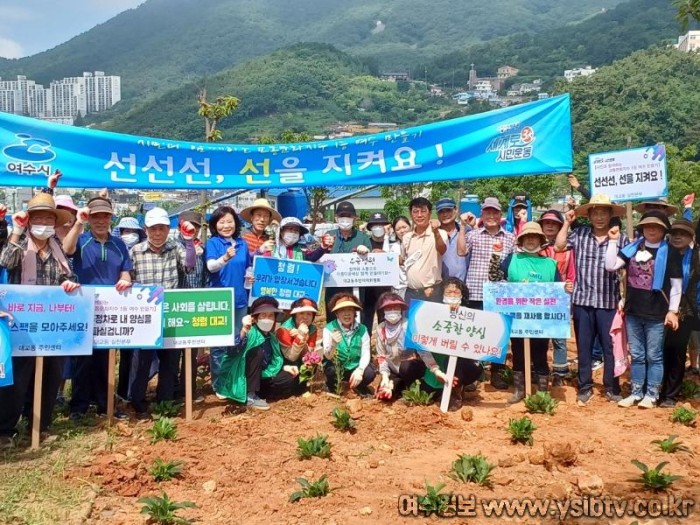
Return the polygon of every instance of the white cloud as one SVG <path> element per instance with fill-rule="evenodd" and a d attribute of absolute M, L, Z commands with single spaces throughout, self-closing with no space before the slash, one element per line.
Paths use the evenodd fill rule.
<path fill-rule="evenodd" d="M 9 58 L 19 58 L 25 55 L 25 52 L 20 44 L 10 39 L 0 37 L 0 57 Z"/>

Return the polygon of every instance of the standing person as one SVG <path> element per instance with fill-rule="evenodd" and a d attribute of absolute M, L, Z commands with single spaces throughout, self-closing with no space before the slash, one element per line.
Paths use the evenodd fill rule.
<path fill-rule="evenodd" d="M 66 254 L 73 257 L 73 269 L 82 285 L 105 285 L 114 286 L 121 293 L 131 287 L 131 277 L 130 272 L 133 268 L 127 247 L 120 238 L 110 234 L 110 228 L 113 215 L 112 203 L 107 199 L 97 197 L 88 201 L 87 206 L 78 212 L 77 220 L 63 240 L 63 247 Z M 70 407 L 70 419 L 79 420 L 88 410 L 91 400 L 96 400 L 98 415 L 106 415 L 108 401 L 107 397 L 109 356 L 109 352 L 105 350 L 95 350 L 91 356 L 76 356 Z M 118 419 L 127 419 L 127 415 L 121 412 L 115 412 L 114 416 Z M 84 233 L 84 225 L 87 221 L 91 230 Z"/>
<path fill-rule="evenodd" d="M 389 237 L 387 233 L 387 228 L 390 223 L 386 215 L 382 212 L 377 212 L 372 214 L 367 224 L 367 228 L 370 232 L 371 251 L 374 253 L 388 253 L 390 248 Z M 390 287 L 376 286 L 371 287 L 366 287 L 364 300 L 365 304 L 365 316 L 367 329 L 372 335 L 375 313 L 377 316 L 377 323 L 383 322 L 383 314 L 378 308 L 378 299 L 384 293 L 390 291 Z"/>
<path fill-rule="evenodd" d="M 466 237 L 468 228 L 464 224 L 460 225 L 457 221 L 457 206 L 455 201 L 450 198 L 441 198 L 436 204 L 437 215 L 440 222 L 440 227 L 447 235 L 447 249 L 443 256 L 442 265 L 442 278 L 455 277 L 462 281 L 466 281 L 467 269 L 467 257 L 466 259 L 467 248 Z"/>
<path fill-rule="evenodd" d="M 466 283 L 469 293 L 469 308 L 483 310 L 483 284 L 489 280 L 489 268 L 492 257 L 495 254 L 503 259 L 513 252 L 514 244 L 514 235 L 503 228 L 501 224 L 502 214 L 501 206 L 497 198 L 487 196 L 481 206 L 481 219 L 484 225 L 476 228 L 476 219 L 472 214 L 468 214 L 468 223 L 473 229 L 467 234 L 467 251 L 470 261 L 468 266 Z M 501 375 L 504 365 L 494 363 L 490 364 L 490 382 L 493 387 L 500 390 L 508 390 L 508 385 Z"/>
<path fill-rule="evenodd" d="M 77 206 L 73 202 L 72 198 L 68 195 L 59 195 L 54 197 L 54 200 L 56 204 L 56 208 L 60 210 L 64 210 L 70 213 L 71 219 L 66 223 L 62 225 L 57 225 L 56 229 L 56 235 L 61 242 L 64 239 L 75 223 L 78 210 Z"/>
<path fill-rule="evenodd" d="M 563 251 L 556 251 L 554 246 L 557 234 L 564 224 L 564 217 L 558 210 L 550 209 L 543 213 L 538 221 L 547 240 L 540 254 L 555 260 L 561 278 L 566 284 L 566 291 L 572 294 L 576 277 L 575 264 L 573 248 L 568 247 Z M 553 386 L 562 386 L 564 379 L 569 378 L 569 368 L 567 354 L 567 339 L 552 339 L 553 355 L 552 380 Z"/>
<path fill-rule="evenodd" d="M 252 206 L 243 209 L 240 213 L 240 217 L 252 226 L 240 235 L 247 244 L 251 256 L 271 251 L 274 246 L 274 242 L 266 232 L 267 228 L 271 225 L 272 221 L 279 223 L 282 219 L 281 215 L 272 207 L 267 199 L 260 198 L 255 200 Z"/>
<path fill-rule="evenodd" d="M 39 193 L 28 202 L 27 211 L 16 213 L 13 217 L 13 231 L 8 242 L 0 254 L 0 265 L 8 270 L 10 284 L 61 286 L 68 294 L 80 286 L 77 282 L 59 242 L 54 237 L 56 224 L 65 224 L 72 219 L 68 212 L 56 209 L 53 197 L 46 193 Z M 0 389 L 0 439 L 10 443 L 23 410 L 26 399 L 33 403 L 33 391 L 29 388 L 34 376 L 36 359 L 28 357 L 11 358 L 14 374 L 14 384 Z M 42 388 L 40 432 L 46 431 L 50 425 L 58 391 L 62 378 L 64 361 L 63 357 L 45 357 Z M 21 238 L 26 229 L 27 235 Z"/>
<path fill-rule="evenodd" d="M 619 379 L 614 377 L 614 361 L 610 331 L 620 299 L 620 285 L 617 273 L 605 271 L 605 260 L 609 242 L 609 233 L 613 218 L 624 216 L 625 208 L 612 203 L 607 195 L 600 194 L 593 196 L 590 202 L 566 213 L 564 224 L 556 237 L 555 250 L 562 251 L 569 247 L 574 247 L 576 278 L 572 300 L 574 324 L 577 347 L 577 354 L 579 367 L 577 404 L 584 407 L 590 400 L 593 394 L 592 360 L 594 342 L 597 337 L 603 348 L 604 367 L 603 380 L 607 400 L 613 402 L 621 401 Z M 588 217 L 590 225 L 577 227 L 569 233 L 571 225 L 577 217 Z M 628 242 L 627 237 L 622 233 L 616 243 L 616 247 L 625 247 Z"/>
<path fill-rule="evenodd" d="M 122 241 L 126 244 L 127 248 L 131 249 L 135 245 L 146 240 L 146 236 L 145 232 L 135 217 L 122 217 L 114 230 L 114 234 L 120 237 Z"/>
<path fill-rule="evenodd" d="M 658 400 L 664 372 L 663 367 L 664 327 L 668 326 L 674 331 L 678 329 L 678 314 L 682 292 L 682 272 L 680 256 L 678 250 L 670 249 L 665 237 L 670 228 L 670 223 L 666 214 L 655 209 L 644 214 L 638 225 L 641 235 L 637 240 L 618 251 L 617 244 L 620 234 L 618 227 L 611 228 L 606 254 L 605 268 L 610 272 L 615 272 L 623 267 L 627 267 L 627 295 L 624 306 L 627 335 L 632 360 L 630 372 L 631 394 L 617 403 L 622 407 L 630 407 L 639 402 L 639 408 L 653 408 Z"/>
<path fill-rule="evenodd" d="M 397 216 L 392 222 L 392 227 L 395 237 L 395 241 L 391 243 L 389 248 L 391 252 L 399 256 L 399 284 L 391 290 L 393 291 L 403 298 L 407 287 L 406 264 L 402 256 L 402 241 L 405 234 L 411 230 L 410 220 L 404 216 Z"/>
<path fill-rule="evenodd" d="M 680 254 L 682 271 L 682 294 L 679 313 L 679 326 L 677 331 L 666 328 L 664 340 L 664 377 L 661 390 L 659 407 L 673 408 L 679 396 L 684 377 L 687 352 L 688 345 L 692 331 L 700 328 L 700 316 L 698 310 L 698 285 L 700 281 L 700 262 L 697 245 L 693 243 L 694 233 L 693 224 L 686 219 L 678 219 L 671 225 L 669 243 Z"/>
<path fill-rule="evenodd" d="M 527 195 L 518 194 L 513 196 L 509 203 L 506 220 L 506 224 L 505 229 L 517 236 L 527 222 L 532 221 L 532 207 L 530 199 Z"/>
<path fill-rule="evenodd" d="M 406 233 L 402 241 L 402 250 L 406 266 L 407 280 L 407 289 L 405 295 L 405 299 L 408 304 L 413 299 L 431 301 L 437 299 L 432 295 L 439 290 L 442 279 L 442 259 L 447 250 L 448 237 L 446 232 L 439 228 L 440 224 L 439 220 L 431 220 L 432 205 L 430 201 L 423 197 L 416 197 L 409 204 L 409 208 L 413 222 L 413 230 Z"/>
<path fill-rule="evenodd" d="M 529 282 L 559 282 L 560 278 L 557 262 L 553 259 L 541 254 L 542 246 L 548 241 L 538 222 L 528 222 L 522 228 L 516 239 L 519 251 L 511 254 L 499 264 L 498 260 L 494 259 L 494 265 L 489 272 L 496 277 L 492 280 L 503 280 L 516 283 Z M 511 349 L 513 358 L 514 384 L 514 394 L 507 402 L 511 404 L 517 403 L 525 397 L 525 380 L 524 339 L 520 337 L 511 337 Z M 547 391 L 549 371 L 547 359 L 548 339 L 532 338 L 530 342 L 532 357 L 539 391 Z"/>
<path fill-rule="evenodd" d="M 183 273 L 191 273 L 193 266 L 187 266 L 188 261 L 192 261 L 194 257 L 193 244 L 184 249 L 177 241 L 168 239 L 170 228 L 170 220 L 168 214 L 164 209 L 156 207 L 148 211 L 145 216 L 147 240 L 134 246 L 131 252 L 133 264 L 132 281 L 147 286 L 159 286 L 165 289 L 176 289 Z M 130 388 L 132 405 L 139 419 L 150 419 L 146 394 L 154 353 L 159 358 L 158 382 L 156 396 L 158 402 L 175 400 L 175 387 L 181 350 L 165 349 L 167 350 L 136 350 L 131 364 L 136 368 L 132 373 Z"/>
<path fill-rule="evenodd" d="M 234 209 L 228 206 L 221 206 L 212 213 L 209 222 L 209 231 L 212 237 L 207 241 L 205 250 L 207 269 L 210 274 L 209 286 L 216 288 L 234 288 L 234 333 L 240 333 L 242 320 L 247 313 L 248 291 L 245 287 L 246 283 L 246 270 L 252 266 L 252 258 L 247 245 L 240 235 L 241 225 Z M 227 351 L 226 347 L 215 347 L 210 349 L 210 357 L 211 379 L 214 392 L 218 394 L 217 385 L 221 360 Z"/>
<path fill-rule="evenodd" d="M 333 254 L 342 253 L 356 253 L 361 256 L 367 255 L 373 247 L 367 234 L 358 230 L 356 226 L 357 214 L 354 205 L 349 201 L 342 201 L 336 206 L 335 219 L 339 229 L 329 231 L 328 234 L 334 241 L 329 253 Z M 324 301 L 326 305 L 327 322 L 335 319 L 335 315 L 328 306 L 332 295 L 342 292 L 352 293 L 352 288 L 342 287 L 326 288 L 324 294 Z M 369 305 L 362 312 L 362 323 L 367 322 L 368 317 L 373 314 L 374 305 Z M 365 295 L 365 287 L 359 287 L 359 300 L 363 302 Z"/>
<path fill-rule="evenodd" d="M 300 240 L 302 235 L 306 235 L 310 232 L 297 217 L 287 217 L 281 220 L 276 239 L 270 251 L 261 252 L 268 246 L 266 245 L 261 246 L 259 253 L 281 259 L 289 259 L 313 262 L 317 261 L 331 249 L 333 243 L 333 238 L 329 235 L 323 235 L 321 245 L 312 251 L 308 252 L 303 250 Z"/>

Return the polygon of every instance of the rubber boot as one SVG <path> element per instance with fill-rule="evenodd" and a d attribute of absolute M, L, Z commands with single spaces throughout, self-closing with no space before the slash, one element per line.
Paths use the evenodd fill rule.
<path fill-rule="evenodd" d="M 514 386 L 514 390 L 513 394 L 507 401 L 508 404 L 514 404 L 519 402 L 524 399 L 525 395 L 525 383 L 524 372 L 519 372 L 515 371 L 513 374 Z"/>
<path fill-rule="evenodd" d="M 538 391 L 544 392 L 548 392 L 548 387 L 549 375 L 539 375 L 538 373 Z"/>
<path fill-rule="evenodd" d="M 508 390 L 508 385 L 504 379 L 501 376 L 500 372 L 501 368 L 496 366 L 496 368 L 492 366 L 491 371 L 490 383 L 495 389 L 502 390 Z"/>

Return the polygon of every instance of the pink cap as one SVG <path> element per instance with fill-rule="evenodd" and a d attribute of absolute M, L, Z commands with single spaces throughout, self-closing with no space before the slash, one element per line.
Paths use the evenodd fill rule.
<path fill-rule="evenodd" d="M 54 197 L 54 201 L 56 206 L 65 208 L 73 211 L 77 213 L 78 209 L 76 205 L 73 202 L 71 196 L 67 195 L 59 195 Z"/>

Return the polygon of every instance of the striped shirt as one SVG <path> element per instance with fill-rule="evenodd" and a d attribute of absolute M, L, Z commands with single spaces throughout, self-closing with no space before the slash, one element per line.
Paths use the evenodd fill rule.
<path fill-rule="evenodd" d="M 483 301 L 483 284 L 489 281 L 489 268 L 492 255 L 494 252 L 494 244 L 502 244 L 502 248 L 500 254 L 503 260 L 514 251 L 514 235 L 501 227 L 496 235 L 492 235 L 483 227 L 467 232 L 467 249 L 470 256 L 470 262 L 467 271 L 466 284 L 469 291 L 469 301 Z"/>
<path fill-rule="evenodd" d="M 581 226 L 571 231 L 567 245 L 574 248 L 576 272 L 576 279 L 571 303 L 578 306 L 585 306 L 602 309 L 616 309 L 620 298 L 620 284 L 617 272 L 609 272 L 605 270 L 605 259 L 608 243 L 607 236 L 602 243 L 598 242 L 590 226 Z M 619 244 L 620 249 L 629 243 L 626 235 L 621 233 Z"/>
<path fill-rule="evenodd" d="M 239 236 L 247 243 L 249 252 L 251 255 L 255 255 L 264 242 L 265 242 L 271 238 L 265 233 L 259 236 L 254 233 L 252 229 L 248 229 Z"/>

